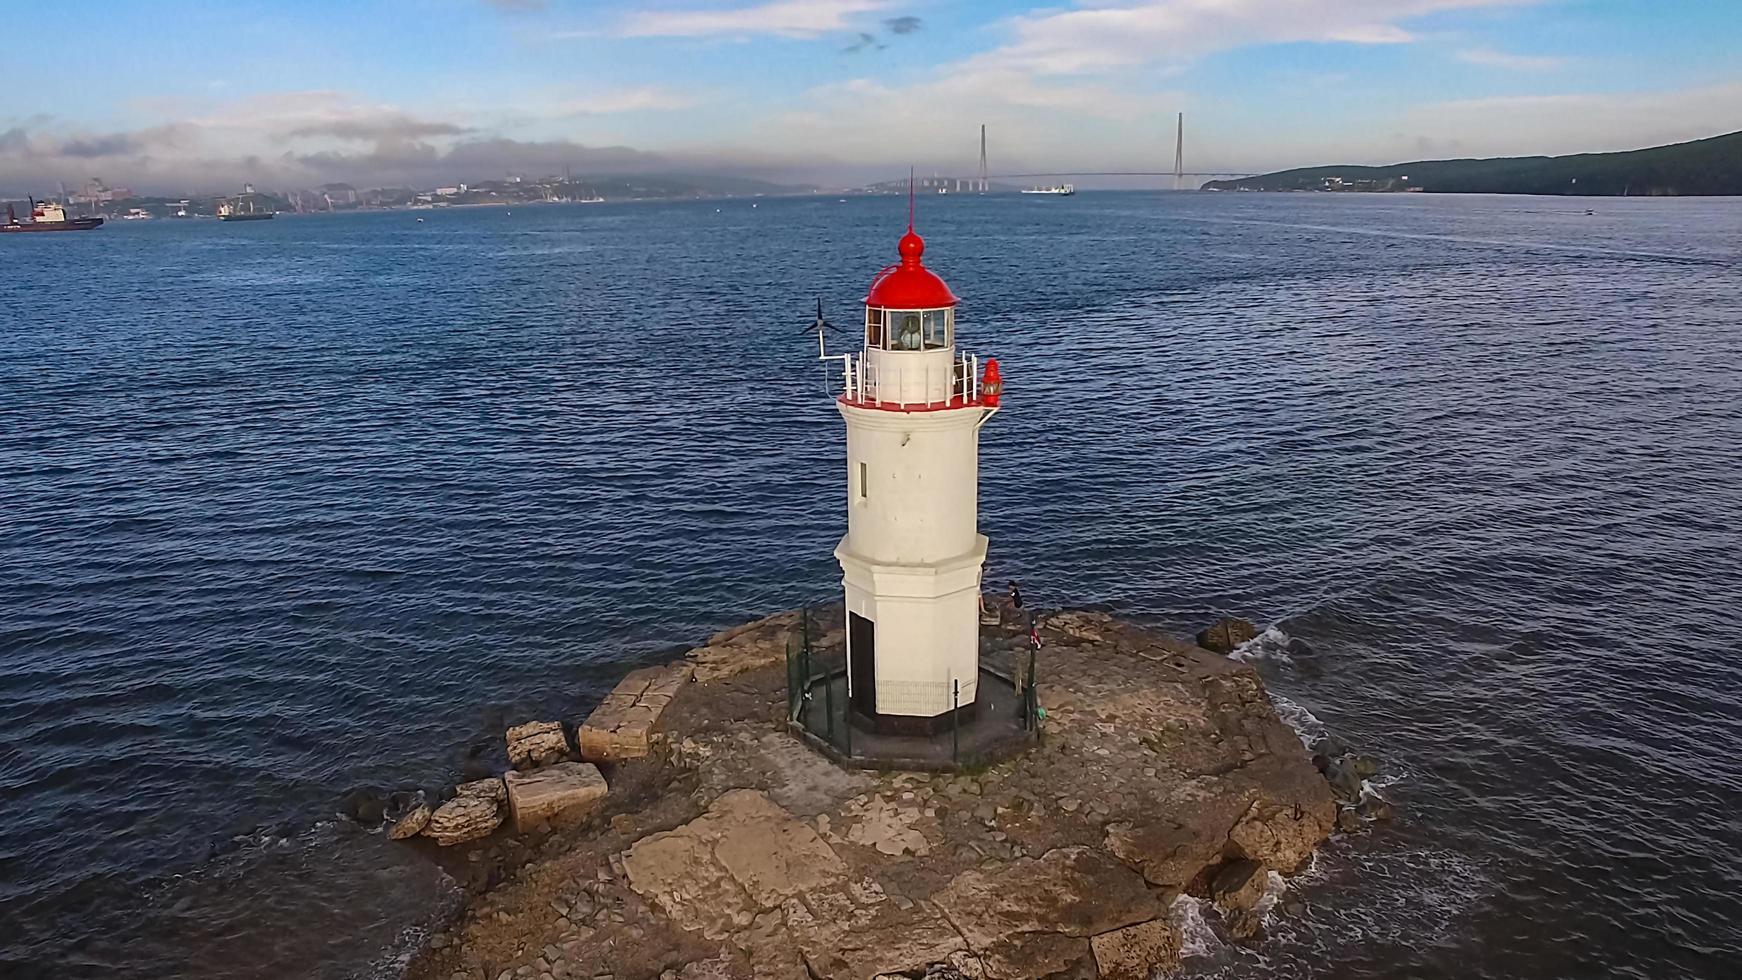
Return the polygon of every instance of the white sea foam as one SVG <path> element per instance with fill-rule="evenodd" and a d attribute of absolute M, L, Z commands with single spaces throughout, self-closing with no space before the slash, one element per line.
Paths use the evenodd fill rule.
<path fill-rule="evenodd" d="M 1223 945 L 1203 915 L 1203 901 L 1188 895 L 1182 894 L 1176 897 L 1169 910 L 1170 918 L 1182 939 L 1181 952 L 1182 957 L 1212 957 Z"/>
<path fill-rule="evenodd" d="M 1252 639 L 1235 647 L 1228 655 L 1230 659 L 1245 662 L 1262 660 L 1280 664 L 1292 664 L 1292 659 L 1286 650 L 1291 637 L 1278 627 L 1272 625 Z"/>
<path fill-rule="evenodd" d="M 1259 900 L 1255 907 L 1255 911 L 1261 916 L 1267 919 L 1269 914 L 1276 906 L 1289 888 L 1288 881 L 1279 873 L 1273 870 L 1269 870 L 1264 894 Z"/>
<path fill-rule="evenodd" d="M 1317 742 L 1328 734 L 1328 728 L 1308 709 L 1271 689 L 1269 695 L 1280 719 L 1296 732 L 1303 744 L 1310 749 Z"/>

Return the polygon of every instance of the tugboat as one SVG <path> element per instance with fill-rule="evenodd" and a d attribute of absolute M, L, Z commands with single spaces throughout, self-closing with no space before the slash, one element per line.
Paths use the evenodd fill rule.
<path fill-rule="evenodd" d="M 68 218 L 64 206 L 47 202 L 37 202 L 30 197 L 31 219 L 28 223 L 19 220 L 12 205 L 7 204 L 7 221 L 0 225 L 0 233 L 78 231 L 95 229 L 103 224 L 104 218 L 97 217 Z"/>

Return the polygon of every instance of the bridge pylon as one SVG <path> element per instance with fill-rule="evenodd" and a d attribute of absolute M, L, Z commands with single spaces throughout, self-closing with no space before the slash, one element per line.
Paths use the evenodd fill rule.
<path fill-rule="evenodd" d="M 1183 190 L 1184 176 L 1183 145 L 1183 111 L 1178 113 L 1176 124 L 1176 148 L 1174 162 L 1174 184 L 1173 189 L 1176 191 Z"/>

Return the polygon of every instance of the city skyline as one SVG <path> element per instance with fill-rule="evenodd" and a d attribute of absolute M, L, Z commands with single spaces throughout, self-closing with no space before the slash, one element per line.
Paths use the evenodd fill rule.
<path fill-rule="evenodd" d="M 0 107 L 0 192 L 80 184 L 94 175 L 148 192 L 189 191 L 244 182 L 288 186 L 452 183 L 508 174 L 701 172 L 838 186 L 889 178 L 908 168 L 970 174 L 977 168 L 979 125 L 990 126 L 992 171 L 1172 169 L 1174 113 L 1186 112 L 1188 169 L 1254 173 L 1297 165 L 1616 150 L 1693 139 L 1733 130 L 1742 114 L 1742 70 L 1732 65 L 1726 43 L 1742 26 L 1742 10 L 1681 0 L 1647 6 L 1610 0 L 1346 0 L 1159 0 L 1013 8 L 977 0 L 925 5 L 882 0 L 656 3 L 627 8 L 559 0 L 405 0 L 368 4 L 257 2 L 216 13 L 188 0 L 121 7 L 80 0 L 57 9 L 55 22 L 70 25 L 64 44 L 14 45 Z M 81 76 L 71 79 L 67 50 L 77 50 Z"/>

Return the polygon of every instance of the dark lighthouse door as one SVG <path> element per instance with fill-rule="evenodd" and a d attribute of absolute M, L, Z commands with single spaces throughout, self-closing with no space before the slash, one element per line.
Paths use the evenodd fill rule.
<path fill-rule="evenodd" d="M 865 717 L 876 717 L 875 673 L 875 623 L 855 613 L 849 613 L 850 675 L 853 708 Z"/>

